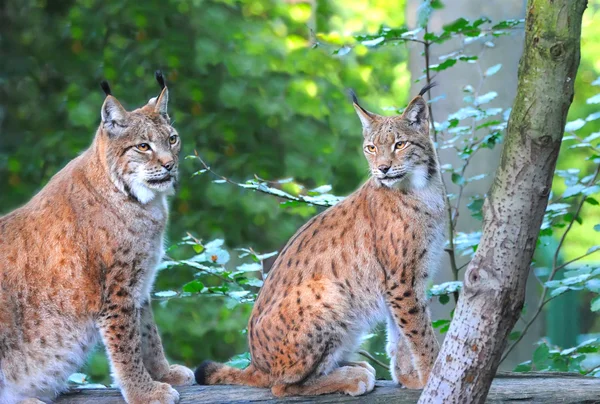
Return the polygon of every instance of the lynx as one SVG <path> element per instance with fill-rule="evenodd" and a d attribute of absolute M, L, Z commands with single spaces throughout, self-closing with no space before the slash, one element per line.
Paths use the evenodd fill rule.
<path fill-rule="evenodd" d="M 163 235 L 167 219 L 166 196 L 172 193 L 177 179 L 178 158 L 181 142 L 167 115 L 168 91 L 161 74 L 156 74 L 163 88 L 158 98 L 153 98 L 141 108 L 128 113 L 111 94 L 107 83 L 102 85 L 107 95 L 101 110 L 101 122 L 91 146 L 54 176 L 45 187 L 24 206 L 0 218 L 0 404 L 37 403 L 51 400 L 64 389 L 67 378 L 82 365 L 90 348 L 101 338 L 107 349 L 113 373 L 127 403 L 176 403 L 180 397 L 172 385 L 193 384 L 193 371 L 182 366 L 167 364 L 153 317 L 149 300 L 157 265 L 163 254 Z"/>
<path fill-rule="evenodd" d="M 374 389 L 375 371 L 368 363 L 349 361 L 364 333 L 377 322 L 387 319 L 387 352 L 390 356 L 393 379 L 408 388 L 422 388 L 426 383 L 439 349 L 431 324 L 425 293 L 426 282 L 438 263 L 443 246 L 444 206 L 443 189 L 435 149 L 429 135 L 428 109 L 423 96 L 427 86 L 411 102 L 401 116 L 386 117 L 377 115 L 362 108 L 354 96 L 354 107 L 362 124 L 364 139 L 363 149 L 370 168 L 371 178 L 350 196 L 306 223 L 289 241 L 274 264 L 254 306 L 248 326 L 251 365 L 243 370 L 208 361 L 201 364 L 194 374 L 199 384 L 238 384 L 270 388 L 274 396 L 301 395 L 317 395 L 337 392 L 356 396 Z"/>

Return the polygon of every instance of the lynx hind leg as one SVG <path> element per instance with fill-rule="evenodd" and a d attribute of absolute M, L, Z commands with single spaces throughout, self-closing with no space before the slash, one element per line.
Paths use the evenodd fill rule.
<path fill-rule="evenodd" d="M 272 387 L 272 394 L 278 397 L 297 395 L 305 396 L 312 395 L 319 395 L 335 393 L 340 393 L 355 396 L 362 395 L 372 391 L 375 385 L 375 376 L 371 371 L 364 367 L 360 366 L 345 366 L 334 369 L 330 374 L 315 376 L 304 382 L 299 384 L 277 384 Z"/>
<path fill-rule="evenodd" d="M 314 371 L 301 381 L 295 382 L 291 382 L 290 378 L 281 380 L 273 385 L 272 390 L 273 395 L 278 397 L 296 395 L 319 395 L 336 393 L 340 393 L 355 396 L 365 394 L 373 390 L 375 383 L 375 371 L 367 362 L 348 362 L 342 361 L 342 366 L 338 367 L 337 357 L 344 354 L 339 346 L 338 349 L 327 355 L 318 363 L 313 364 Z M 296 368 L 294 373 L 298 375 L 307 373 L 298 372 Z"/>
<path fill-rule="evenodd" d="M 365 361 L 345 361 L 341 363 L 340 362 L 340 367 L 349 366 L 357 367 L 361 367 L 366 369 L 374 375 L 372 376 L 376 376 L 376 372 L 375 368 Z"/>

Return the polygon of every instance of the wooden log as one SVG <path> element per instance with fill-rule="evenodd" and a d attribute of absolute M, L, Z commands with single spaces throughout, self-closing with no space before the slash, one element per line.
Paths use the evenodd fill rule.
<path fill-rule="evenodd" d="M 486 403 L 492 403 L 582 403 L 600 403 L 600 379 L 564 373 L 503 373 L 497 375 L 493 382 Z M 214 403 L 270 403 L 283 402 L 304 403 L 308 402 L 327 403 L 390 403 L 401 404 L 416 403 L 421 393 L 421 390 L 410 390 L 402 389 L 390 381 L 378 381 L 373 392 L 365 396 L 353 397 L 338 394 L 313 397 L 288 397 L 281 399 L 275 398 L 268 389 L 233 386 L 190 386 L 177 388 L 181 396 L 180 404 L 195 403 L 203 404 Z M 75 389 L 59 397 L 56 402 L 62 404 L 102 404 L 125 403 L 117 389 Z"/>

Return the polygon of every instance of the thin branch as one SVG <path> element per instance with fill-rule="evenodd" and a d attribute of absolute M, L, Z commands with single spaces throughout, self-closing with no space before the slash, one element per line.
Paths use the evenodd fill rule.
<path fill-rule="evenodd" d="M 546 300 L 541 302 L 538 306 L 533 316 L 525 326 L 521 332 L 520 336 L 516 339 L 514 343 L 509 347 L 503 355 L 500 361 L 500 364 L 507 358 L 510 353 L 523 338 L 528 330 L 535 321 L 541 312 L 543 308 L 548 302 L 552 300 L 559 295 L 557 295 Z"/>
<path fill-rule="evenodd" d="M 586 257 L 595 253 L 600 252 L 600 250 L 592 250 L 594 251 L 587 252 L 584 254 L 567 262 L 562 264 L 555 268 L 556 271 L 558 271 L 573 263 L 574 262 L 578 261 Z"/>
<path fill-rule="evenodd" d="M 248 188 L 246 185 L 239 183 L 217 173 L 210 168 L 207 164 L 199 155 L 195 150 L 195 156 L 201 163 L 206 171 L 210 173 L 216 177 L 233 185 L 244 188 Z M 292 201 L 307 202 L 302 200 L 301 198 L 297 198 L 291 195 L 275 195 L 269 192 L 263 190 L 257 187 L 255 189 L 254 187 L 250 188 L 261 193 L 267 194 L 272 196 L 276 196 L 280 198 L 285 199 Z M 312 204 L 317 204 L 316 202 Z"/>
<path fill-rule="evenodd" d="M 378 365 L 384 368 L 389 371 L 390 369 L 390 367 L 377 359 L 367 351 L 362 349 L 356 352 L 358 353 L 358 354 L 365 357 L 369 359 Z"/>
<path fill-rule="evenodd" d="M 485 81 L 485 76 L 479 61 L 486 49 L 484 45 L 482 49 L 477 55 L 477 59 L 474 64 L 477 68 L 480 76 L 480 79 L 477 90 L 473 94 L 474 99 L 478 98 Z M 459 192 L 456 201 L 453 218 L 453 225 L 456 229 L 462 197 L 467 184 L 463 182 L 459 187 Z M 461 170 L 460 176 L 464 178 L 468 166 L 479 148 L 477 148 L 466 160 Z M 469 148 L 472 149 L 479 146 L 483 141 L 483 139 L 469 143 Z M 472 119 L 470 134 L 474 137 L 476 120 L 474 116 Z M 464 38 L 462 44 L 462 52 L 465 52 Z"/>
<path fill-rule="evenodd" d="M 583 373 L 585 375 L 589 375 L 591 373 L 595 372 L 595 371 L 600 369 L 600 365 L 597 366 L 588 370 Z"/>
<path fill-rule="evenodd" d="M 586 199 L 586 195 L 583 195 L 572 218 L 567 227 L 561 238 L 558 246 L 555 252 L 553 259 L 553 271 L 550 277 L 551 279 L 557 271 L 557 263 L 560 250 L 565 240 L 567 235 L 578 217 L 581 210 Z M 600 164 L 599 164 L 593 177 L 588 183 L 587 186 L 594 184 L 600 173 Z"/>
<path fill-rule="evenodd" d="M 451 269 L 453 277 L 453 280 L 457 281 L 459 270 L 457 266 L 456 259 L 454 240 L 455 227 L 452 219 L 452 205 L 449 198 L 446 184 L 442 172 L 440 172 L 440 176 L 443 188 L 448 216 L 449 248 L 447 251 L 449 255 Z M 425 40 L 424 42 L 425 72 L 427 85 L 431 85 L 432 81 L 430 66 L 430 50 L 431 42 Z M 428 110 L 431 121 L 435 122 L 432 105 L 428 102 Z M 438 148 L 438 133 L 435 127 L 435 124 L 433 125 L 434 142 Z M 455 303 L 458 303 L 459 292 L 457 291 L 453 293 Z M 427 93 L 430 102 L 432 98 L 430 88 Z M 428 25 L 426 25 L 424 30 L 426 36 L 428 33 Z M 441 168 L 441 162 L 438 154 L 437 156 L 438 164 Z"/>

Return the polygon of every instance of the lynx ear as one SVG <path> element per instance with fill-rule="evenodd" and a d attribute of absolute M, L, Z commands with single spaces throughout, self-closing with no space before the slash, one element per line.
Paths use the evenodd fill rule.
<path fill-rule="evenodd" d="M 105 100 L 101 110 L 101 116 L 102 122 L 109 132 L 112 133 L 118 132 L 119 129 L 125 126 L 124 122 L 127 116 L 127 113 L 118 100 L 111 95 L 108 95 Z"/>
<path fill-rule="evenodd" d="M 165 86 L 156 101 L 156 104 L 154 108 L 155 112 L 159 113 L 160 114 L 164 117 L 168 119 L 167 108 L 169 95 L 168 94 L 168 88 Z"/>
<path fill-rule="evenodd" d="M 413 99 L 404 111 L 402 118 L 408 121 L 409 125 L 413 126 L 418 129 L 428 131 L 429 127 L 429 117 L 428 108 L 426 102 L 423 97 L 420 95 Z"/>
<path fill-rule="evenodd" d="M 376 117 L 376 115 L 368 111 L 359 105 L 358 99 L 357 99 L 356 95 L 353 90 L 349 90 L 349 94 L 353 103 L 353 106 L 361 122 L 363 129 L 367 129 L 371 126 L 373 122 Z"/>

